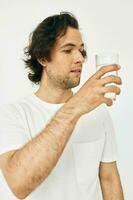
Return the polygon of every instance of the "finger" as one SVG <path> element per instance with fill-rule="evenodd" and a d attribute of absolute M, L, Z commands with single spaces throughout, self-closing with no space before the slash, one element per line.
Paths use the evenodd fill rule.
<path fill-rule="evenodd" d="M 119 95 L 121 91 L 120 88 L 114 85 L 109 85 L 111 86 L 102 87 L 101 92 L 103 93 L 101 94 L 110 93 L 114 93 L 118 95 Z"/>
<path fill-rule="evenodd" d="M 106 104 L 108 106 L 112 106 L 113 102 L 113 100 L 109 98 L 103 96 L 101 99 L 101 102 Z"/>
<path fill-rule="evenodd" d="M 112 65 L 103 66 L 95 73 L 93 77 L 96 77 L 94 78 L 99 79 L 104 75 L 109 72 L 116 71 L 118 71 L 120 69 L 120 65 L 116 64 L 112 64 Z"/>
<path fill-rule="evenodd" d="M 104 87 L 105 84 L 114 83 L 121 85 L 122 83 L 122 81 L 120 77 L 112 75 L 102 78 L 99 80 Z"/>
<path fill-rule="evenodd" d="M 108 106 L 112 106 L 113 104 L 113 100 L 109 98 L 104 97 L 104 98 L 103 102 Z"/>

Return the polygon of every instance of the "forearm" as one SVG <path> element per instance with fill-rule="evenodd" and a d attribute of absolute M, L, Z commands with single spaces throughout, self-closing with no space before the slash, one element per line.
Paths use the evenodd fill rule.
<path fill-rule="evenodd" d="M 62 153 L 68 140 L 71 135 L 76 123 L 79 118 L 69 107 L 65 107 L 61 108 L 56 114 L 51 121 L 39 135 L 26 145 L 22 148 L 15 152 L 8 162 L 5 172 L 5 176 L 10 186 L 13 191 L 19 198 L 23 198 L 35 189 L 50 173 L 56 164 Z"/>
<path fill-rule="evenodd" d="M 117 178 L 104 180 L 101 179 L 100 182 L 101 182 L 101 186 L 103 198 L 103 200 L 124 200 L 124 197 L 122 188 L 121 184 L 120 179 L 118 176 Z"/>

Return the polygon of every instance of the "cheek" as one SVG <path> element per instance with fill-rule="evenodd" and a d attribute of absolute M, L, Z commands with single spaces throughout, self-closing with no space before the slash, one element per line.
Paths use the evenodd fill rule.
<path fill-rule="evenodd" d="M 54 57 L 51 62 L 50 65 L 50 70 L 51 70 L 57 74 L 62 74 L 67 75 L 70 71 L 72 67 L 73 61 L 72 57 L 71 55 L 63 54 L 59 54 L 61 53 L 54 55 Z"/>
<path fill-rule="evenodd" d="M 60 70 L 65 71 L 63 72 L 67 71 L 66 72 L 70 70 L 71 69 L 71 65 L 72 63 L 71 59 L 66 57 L 65 59 L 65 56 L 62 56 L 58 57 L 58 58 L 55 63 L 54 63 L 57 69 Z"/>

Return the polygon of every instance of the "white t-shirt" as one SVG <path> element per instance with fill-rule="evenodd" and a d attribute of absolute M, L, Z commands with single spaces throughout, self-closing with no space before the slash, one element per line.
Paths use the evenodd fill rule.
<path fill-rule="evenodd" d="M 116 160 L 116 143 L 115 134 L 112 121 L 105 105 L 102 105 L 90 112 L 84 115 L 79 119 L 69 140 L 60 158 L 50 174 L 41 185 L 36 188 L 26 199 L 29 200 L 95 200 L 102 200 L 101 191 L 98 174 L 99 166 L 100 161 L 107 162 L 111 162 Z M 32 93 L 27 96 L 11 104 L 5 105 L 0 108 L 0 154 L 19 148 L 30 141 L 40 133 L 55 114 L 58 109 L 60 109 L 63 104 L 53 104 L 43 101 L 33 93 Z M 0 199 L 5 200 L 13 200 L 18 199 L 12 194 L 1 172 L 0 173 Z"/>

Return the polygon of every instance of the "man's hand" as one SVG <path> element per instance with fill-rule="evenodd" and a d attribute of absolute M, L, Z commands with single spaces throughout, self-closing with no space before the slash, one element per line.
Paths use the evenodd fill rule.
<path fill-rule="evenodd" d="M 116 71 L 120 69 L 120 66 L 115 64 L 114 65 L 110 65 L 101 67 L 93 76 L 91 76 L 75 95 L 67 102 L 70 103 L 75 107 L 75 108 L 79 115 L 82 115 L 89 112 L 97 107 L 101 104 L 104 103 L 108 106 L 110 106 L 114 103 L 113 102 L 111 99 L 104 96 L 107 92 L 108 93 L 112 92 L 118 95 L 119 93 L 120 95 L 120 89 L 118 86 L 114 85 L 105 86 L 107 85 L 105 84 L 109 84 L 113 83 L 121 85 L 121 79 L 120 77 L 111 75 L 112 76 L 101 77 L 104 75 L 109 72 L 114 71 Z"/>

